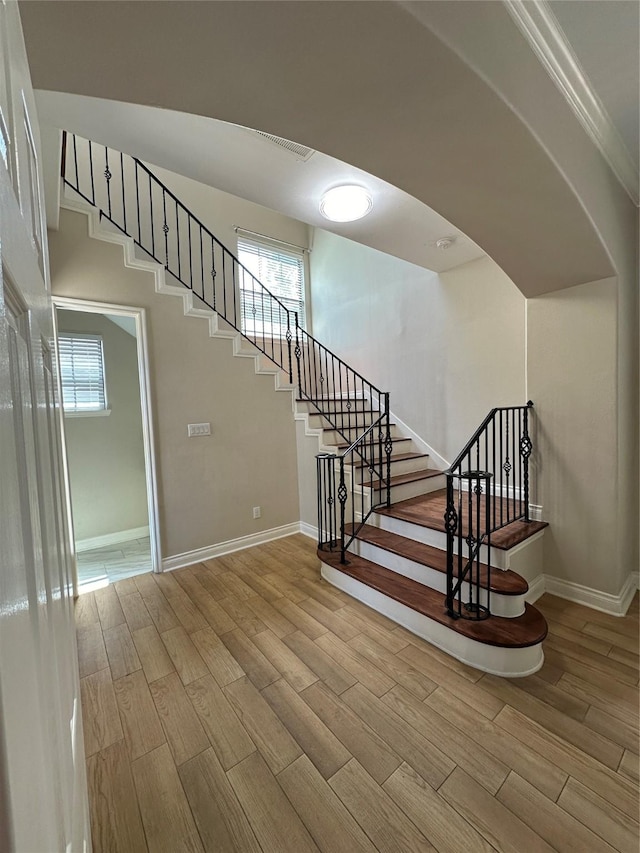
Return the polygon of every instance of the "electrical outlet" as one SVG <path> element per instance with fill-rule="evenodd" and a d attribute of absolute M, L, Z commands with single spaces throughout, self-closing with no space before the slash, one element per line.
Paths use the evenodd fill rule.
<path fill-rule="evenodd" d="M 188 437 L 207 436 L 211 434 L 211 427 L 210 423 L 200 423 L 198 424 L 188 424 Z"/>
<path fill-rule="evenodd" d="M 261 516 L 261 507 L 258 506 L 253 508 L 253 518 L 258 520 Z"/>

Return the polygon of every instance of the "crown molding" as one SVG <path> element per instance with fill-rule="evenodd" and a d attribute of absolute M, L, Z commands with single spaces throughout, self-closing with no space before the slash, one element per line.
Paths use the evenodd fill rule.
<path fill-rule="evenodd" d="M 635 205 L 639 204 L 640 175 L 637 168 L 606 110 L 598 97 L 547 1 L 525 2 L 521 0 L 503 0 L 504 5 L 542 64 L 571 107 L 592 141 L 598 148 Z"/>

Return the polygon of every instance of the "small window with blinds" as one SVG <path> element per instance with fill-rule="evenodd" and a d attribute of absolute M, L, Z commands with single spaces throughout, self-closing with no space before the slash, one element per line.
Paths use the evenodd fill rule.
<path fill-rule="evenodd" d="M 305 328 L 304 252 L 275 243 L 260 242 L 240 236 L 238 240 L 238 257 L 242 265 L 239 276 L 239 289 L 242 330 L 249 337 L 285 338 L 287 330 L 287 311 L 298 313 L 298 321 L 301 328 Z M 296 319 L 291 315 L 292 330 Z"/>
<path fill-rule="evenodd" d="M 60 333 L 58 340 L 64 414 L 87 414 L 108 413 L 106 394 L 103 346 L 102 338 L 98 335 Z"/>

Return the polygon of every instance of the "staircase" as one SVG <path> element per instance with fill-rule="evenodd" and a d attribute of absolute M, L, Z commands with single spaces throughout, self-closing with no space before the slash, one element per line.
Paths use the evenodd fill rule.
<path fill-rule="evenodd" d="M 62 162 L 65 205 L 89 215 L 91 236 L 124 245 L 126 264 L 155 273 L 157 292 L 183 299 L 185 315 L 206 318 L 211 336 L 232 338 L 235 356 L 254 358 L 257 372 L 274 374 L 277 390 L 291 393 L 295 418 L 304 420 L 306 433 L 318 436 L 318 554 L 324 579 L 469 665 L 505 677 L 533 674 L 543 663 L 542 643 L 547 631 L 543 616 L 526 601 L 528 582 L 510 567 L 513 560 L 530 579 L 541 572 L 539 541 L 546 524 L 529 520 L 529 458 L 532 448 L 527 426 L 530 406 L 492 410 L 447 472 L 430 463 L 428 449 L 391 417 L 388 394 L 380 391 L 301 327 L 298 316 L 254 277 L 139 160 L 65 133 Z"/>

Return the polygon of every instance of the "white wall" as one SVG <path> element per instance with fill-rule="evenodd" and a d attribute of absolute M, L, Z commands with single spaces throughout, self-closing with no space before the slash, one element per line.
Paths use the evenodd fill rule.
<path fill-rule="evenodd" d="M 10 138 L 9 159 L 11 175 L 0 158 L 0 849 L 5 853 L 33 851 L 63 851 L 77 853 L 90 849 L 78 667 L 73 610 L 69 532 L 62 490 L 58 408 L 55 399 L 55 365 L 52 361 L 52 317 L 48 280 L 47 247 L 40 202 L 43 190 L 37 120 L 16 2 L 0 3 L 0 105 Z M 30 123 L 36 150 L 31 170 L 25 122 Z M 33 213 L 42 250 L 40 259 L 34 245 Z"/>
<path fill-rule="evenodd" d="M 184 317 L 182 299 L 156 294 L 152 274 L 124 267 L 122 247 L 88 238 L 86 216 L 61 211 L 60 230 L 50 234 L 52 285 L 55 295 L 137 306 L 147 309 L 152 408 L 156 443 L 162 557 L 166 558 L 297 521 L 299 517 L 295 434 L 290 395 L 274 391 L 273 376 L 256 376 L 252 359 L 233 358 L 231 341 L 209 337 L 207 320 Z M 187 423 L 211 422 L 211 437 L 187 438 Z M 253 520 L 252 507 L 262 506 L 262 518 Z"/>
<path fill-rule="evenodd" d="M 440 275 L 323 231 L 316 231 L 311 259 L 312 300 L 315 336 L 383 391 L 389 390 L 391 411 L 449 462 L 457 455 L 485 415 L 493 406 L 525 404 L 525 299 L 504 273 L 487 257 Z"/>
<path fill-rule="evenodd" d="M 65 437 L 70 478 L 75 537 L 77 541 L 147 526 L 149 522 L 148 514 L 136 339 L 103 315 L 57 309 L 58 331 L 98 334 L 102 337 L 103 345 L 107 400 L 110 413 L 107 417 L 65 417 Z"/>

